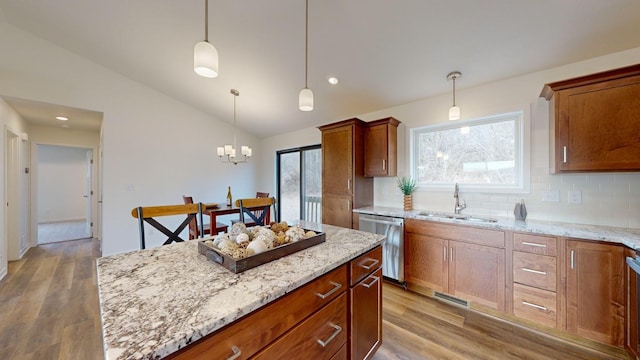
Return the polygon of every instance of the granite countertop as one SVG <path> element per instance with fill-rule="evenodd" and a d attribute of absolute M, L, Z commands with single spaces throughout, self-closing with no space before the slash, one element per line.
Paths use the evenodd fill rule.
<path fill-rule="evenodd" d="M 232 272 L 199 254 L 196 240 L 104 257 L 97 260 L 98 281 L 105 356 L 106 360 L 121 359 L 156 359 L 172 353 L 280 297 L 381 244 L 385 236 L 332 226 L 301 221 L 299 226 L 326 233 L 326 241 L 320 244 L 238 274 Z"/>
<path fill-rule="evenodd" d="M 411 219 L 425 220 L 492 229 L 515 231 L 527 233 L 567 237 L 590 240 L 602 241 L 623 244 L 628 247 L 635 250 L 640 250 L 640 229 L 617 228 L 591 225 L 572 224 L 556 222 L 549 222 L 533 220 L 528 220 L 525 222 L 517 221 L 512 218 L 491 217 L 496 222 L 471 222 L 469 221 L 425 216 L 420 213 L 430 212 L 426 210 L 419 210 L 405 211 L 401 208 L 375 206 L 371 206 L 352 210 L 358 213 L 390 216 Z M 463 212 L 462 215 L 474 215 L 471 213 L 467 213 Z"/>

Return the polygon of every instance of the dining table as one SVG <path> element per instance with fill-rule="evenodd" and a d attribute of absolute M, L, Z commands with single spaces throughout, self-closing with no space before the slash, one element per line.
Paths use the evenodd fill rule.
<path fill-rule="evenodd" d="M 234 214 L 240 214 L 240 207 L 233 205 L 230 206 L 217 204 L 204 204 L 203 215 L 210 215 L 210 224 L 216 224 L 217 218 L 218 216 Z M 257 211 L 264 210 L 264 206 L 258 206 L 254 207 L 245 207 L 253 211 Z M 265 225 L 269 223 L 270 217 L 268 213 L 265 219 Z"/>

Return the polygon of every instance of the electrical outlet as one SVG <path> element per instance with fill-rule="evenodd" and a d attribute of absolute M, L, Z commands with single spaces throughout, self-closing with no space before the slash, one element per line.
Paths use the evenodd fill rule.
<path fill-rule="evenodd" d="M 567 200 L 569 204 L 581 204 L 582 202 L 581 190 L 573 190 L 572 191 L 568 191 L 568 196 Z"/>
<path fill-rule="evenodd" d="M 543 191 L 541 194 L 541 200 L 544 202 L 560 202 L 560 195 L 559 191 L 555 190 L 550 190 L 548 191 Z"/>

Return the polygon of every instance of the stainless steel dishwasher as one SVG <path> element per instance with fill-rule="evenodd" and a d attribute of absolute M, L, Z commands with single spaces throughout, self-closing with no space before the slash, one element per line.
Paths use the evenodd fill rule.
<path fill-rule="evenodd" d="M 404 244 L 403 235 L 404 229 L 404 218 L 359 213 L 359 230 L 376 234 L 386 235 L 386 239 L 383 243 L 383 260 L 382 269 L 384 278 L 398 283 L 406 287 L 404 276 Z"/>

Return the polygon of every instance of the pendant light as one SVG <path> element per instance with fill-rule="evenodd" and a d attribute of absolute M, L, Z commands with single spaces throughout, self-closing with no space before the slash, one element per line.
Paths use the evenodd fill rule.
<path fill-rule="evenodd" d="M 218 53 L 216 49 L 212 44 L 208 42 L 208 0 L 205 0 L 205 40 L 197 43 L 194 48 L 194 71 L 199 75 L 209 78 L 214 78 L 218 76 Z"/>
<path fill-rule="evenodd" d="M 306 0 L 306 6 L 305 29 L 305 87 L 300 91 L 299 96 L 299 109 L 302 111 L 312 111 L 314 104 L 313 93 L 308 87 L 307 81 L 308 79 L 308 0 Z"/>
<path fill-rule="evenodd" d="M 455 72 L 452 72 L 447 75 L 447 79 L 453 81 L 453 104 L 451 108 L 449 110 L 449 120 L 456 120 L 460 119 L 460 108 L 456 105 L 455 100 L 455 80 L 461 77 L 461 72 L 457 71 L 453 71 Z"/>
<path fill-rule="evenodd" d="M 234 96 L 233 129 L 233 145 L 228 144 L 221 147 L 217 147 L 217 154 L 222 162 L 227 163 L 231 163 L 235 165 L 239 163 L 246 163 L 252 155 L 252 149 L 248 146 L 241 146 L 241 154 L 244 158 L 239 161 L 236 157 L 237 142 L 236 131 L 236 100 L 239 95 L 239 91 L 235 89 L 231 89 L 230 92 Z"/>

